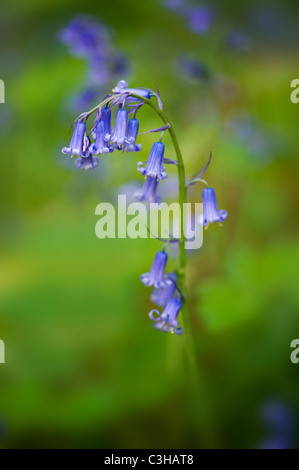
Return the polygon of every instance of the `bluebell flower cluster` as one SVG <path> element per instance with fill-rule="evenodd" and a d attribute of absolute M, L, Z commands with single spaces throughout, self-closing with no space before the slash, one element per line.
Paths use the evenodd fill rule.
<path fill-rule="evenodd" d="M 91 129 L 89 133 L 86 126 L 88 114 L 84 113 L 73 123 L 74 129 L 69 147 L 63 147 L 62 153 L 78 157 L 75 164 L 80 169 L 92 169 L 98 166 L 99 160 L 95 156 L 113 153 L 114 149 L 125 152 L 139 152 L 142 144 L 136 143 L 139 129 L 139 121 L 136 116 L 137 111 L 140 107 L 140 103 L 135 104 L 131 100 L 127 101 L 127 97 L 126 92 L 119 92 L 119 100 L 111 101 L 109 104 L 99 108 Z M 148 198 L 153 198 L 153 190 L 156 185 L 156 178 L 152 189 L 148 188 L 145 195 L 140 194 L 139 199 L 144 201 Z M 114 129 L 111 124 L 112 118 L 112 107 L 117 107 Z M 144 90 L 134 89 L 129 89 L 133 92 L 139 93 L 144 97 Z M 129 114 L 133 112 L 135 117 L 129 118 Z M 146 91 L 147 96 L 150 98 L 150 91 Z M 165 172 L 163 178 L 167 176 Z"/>
<path fill-rule="evenodd" d="M 138 99 L 138 96 L 151 100 L 152 95 L 156 97 L 160 108 L 163 107 L 159 94 L 150 89 L 142 88 L 130 88 L 125 80 L 120 80 L 113 90 L 114 99 L 101 107 L 99 107 L 90 132 L 88 132 L 86 125 L 88 113 L 81 114 L 73 124 L 74 130 L 69 147 L 64 147 L 61 152 L 78 157 L 75 164 L 77 168 L 87 170 L 96 168 L 99 163 L 98 155 L 111 154 L 114 150 L 137 153 L 141 151 L 142 145 L 136 142 L 139 131 L 139 119 L 135 116 L 144 103 Z M 165 164 L 176 164 L 176 161 L 164 158 L 165 144 L 161 140 L 154 143 L 146 162 L 138 162 L 137 169 L 146 179 L 143 188 L 135 192 L 135 197 L 145 203 L 159 203 L 160 199 L 157 194 L 158 182 L 167 178 Z M 164 132 L 169 126 L 162 127 L 144 132 Z M 112 127 L 112 108 L 116 108 L 114 127 Z M 130 95 L 135 93 L 135 97 Z"/>
<path fill-rule="evenodd" d="M 139 131 L 139 121 L 137 115 L 146 101 L 151 105 L 151 98 L 156 97 L 159 109 L 164 109 L 159 93 L 145 88 L 130 88 L 125 81 L 121 80 L 114 89 L 111 94 L 106 96 L 95 108 L 78 116 L 72 125 L 74 129 L 69 146 L 62 149 L 64 154 L 76 157 L 75 165 L 79 169 L 91 170 L 99 166 L 99 157 L 113 153 L 115 151 L 139 153 L 141 150 L 141 144 L 137 142 Z M 153 322 L 154 328 L 179 335 L 183 334 L 183 328 L 179 327 L 178 316 L 183 306 L 183 295 L 177 285 L 178 279 L 177 271 L 166 273 L 168 258 L 168 253 L 164 249 L 158 251 L 155 256 L 149 272 L 141 275 L 140 280 L 145 286 L 154 288 L 150 297 L 152 302 L 163 309 L 161 313 L 156 309 L 150 310 L 149 317 Z M 158 132 L 162 133 L 159 140 L 154 142 L 147 160 L 143 162 L 139 161 L 136 169 L 146 178 L 143 187 L 135 192 L 135 197 L 144 203 L 161 203 L 157 192 L 159 183 L 167 178 L 165 164 L 175 164 L 179 162 L 164 157 L 165 151 L 165 145 L 162 141 L 164 133 L 170 126 L 169 122 L 162 127 L 141 133 Z M 203 214 L 197 222 L 206 227 L 211 223 L 217 222 L 221 224 L 227 217 L 227 211 L 218 209 L 215 191 L 202 178 L 210 163 L 211 159 L 211 154 L 205 166 L 196 173 L 187 184 L 187 188 L 198 182 L 203 182 L 206 186 L 202 194 Z M 87 122 L 90 116 L 95 113 L 95 118 L 89 131 L 87 127 Z M 179 239 L 171 239 L 169 243 L 178 245 Z M 87 41 L 86 48 L 91 47 Z M 157 239 L 166 242 L 170 240 Z"/>
<path fill-rule="evenodd" d="M 67 26 L 58 33 L 58 40 L 67 46 L 71 54 L 84 60 L 87 65 L 87 83 L 86 87 L 78 97 L 74 101 L 74 105 L 83 106 L 88 106 L 101 90 L 109 85 L 121 75 L 128 73 L 128 61 L 124 54 L 116 48 L 113 43 L 111 31 L 99 20 L 87 15 L 80 15 L 73 18 Z"/>

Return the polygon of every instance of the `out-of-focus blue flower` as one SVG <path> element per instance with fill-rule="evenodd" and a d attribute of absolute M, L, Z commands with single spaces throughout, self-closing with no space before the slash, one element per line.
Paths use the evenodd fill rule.
<path fill-rule="evenodd" d="M 152 148 L 146 164 L 145 168 L 143 167 L 144 163 L 142 162 L 138 162 L 137 168 L 140 173 L 144 175 L 150 176 L 159 180 L 162 180 L 168 177 L 167 176 L 163 163 L 165 146 L 162 142 L 155 142 Z"/>
<path fill-rule="evenodd" d="M 101 88 L 105 84 L 110 82 L 112 77 L 108 66 L 109 62 L 107 61 L 110 59 L 100 54 L 97 54 L 93 56 L 88 60 L 88 77 L 87 79 L 89 84 L 93 86 L 97 86 L 101 85 Z"/>
<path fill-rule="evenodd" d="M 185 12 L 185 17 L 187 21 L 189 29 L 193 32 L 197 34 L 201 34 L 203 35 L 208 33 L 211 27 L 213 20 L 214 15 L 212 9 L 208 6 L 202 6 L 186 8 L 184 12 Z"/>
<path fill-rule="evenodd" d="M 107 30 L 100 21 L 96 21 L 92 18 L 87 16 L 75 16 L 66 27 L 59 32 L 58 39 L 68 47 L 72 54 L 79 57 L 89 57 L 107 49 L 109 45 L 109 35 Z"/>
<path fill-rule="evenodd" d="M 119 52 L 115 55 L 111 57 L 111 62 L 109 68 L 112 76 L 115 77 L 126 76 L 129 72 L 129 67 L 127 58 L 123 53 Z"/>
<path fill-rule="evenodd" d="M 262 126 L 256 119 L 255 117 L 247 113 L 238 113 L 227 121 L 227 129 L 229 134 L 233 134 L 235 138 L 248 148 L 248 152 L 251 158 L 254 159 L 257 164 L 264 165 L 272 161 L 279 153 L 282 143 L 280 134 Z"/>
<path fill-rule="evenodd" d="M 196 81 L 207 81 L 210 77 L 210 73 L 208 69 L 202 62 L 197 59 L 186 56 L 183 56 L 179 61 L 179 67 L 182 74 L 185 78 L 190 79 Z"/>
<path fill-rule="evenodd" d="M 101 93 L 98 88 L 90 86 L 86 88 L 81 92 L 70 97 L 70 103 L 69 105 L 74 113 L 78 113 L 83 109 L 89 108 L 88 107 Z"/>
<path fill-rule="evenodd" d="M 157 190 L 158 182 L 156 178 L 153 178 L 149 176 L 146 179 L 142 189 L 137 190 L 134 194 L 134 196 L 142 202 L 155 203 L 159 203 L 161 198 L 157 196 Z"/>
<path fill-rule="evenodd" d="M 94 97 L 94 89 L 99 95 L 102 89 L 120 76 L 128 72 L 128 64 L 125 55 L 119 50 L 114 50 L 110 31 L 98 20 L 88 16 L 76 16 L 58 35 L 58 39 L 69 48 L 71 54 L 82 58 L 86 61 L 88 66 L 87 73 L 87 85 L 83 94 L 81 93 L 80 99 L 75 99 L 73 106 L 76 110 L 80 108 L 80 102 L 84 101 L 84 107 L 89 105 Z"/>
<path fill-rule="evenodd" d="M 165 0 L 165 6 L 169 9 L 175 11 L 179 11 L 184 6 L 185 2 L 185 0 Z"/>
<path fill-rule="evenodd" d="M 65 147 L 62 149 L 62 153 L 81 156 L 83 152 L 84 142 L 84 138 L 86 134 L 86 124 L 83 122 L 77 122 L 75 126 L 75 127 L 72 138 L 70 143 L 70 147 Z"/>
<path fill-rule="evenodd" d="M 280 400 L 270 400 L 263 405 L 260 411 L 261 419 L 268 429 L 268 436 L 258 447 L 262 449 L 290 449 L 294 448 L 294 436 L 296 431 L 295 426 L 296 421 L 293 413 L 289 406 Z"/>
<path fill-rule="evenodd" d="M 89 150 L 91 154 L 96 154 L 96 155 L 100 154 L 113 152 L 113 146 L 106 141 L 105 138 L 105 130 L 104 121 L 100 120 L 97 125 L 95 131 L 95 143 L 90 146 Z"/>
<path fill-rule="evenodd" d="M 272 41 L 275 40 L 280 42 L 285 41 L 289 39 L 289 33 L 292 32 L 292 28 L 295 23 L 291 23 L 290 18 L 287 18 L 285 12 L 277 3 L 273 2 L 265 3 L 261 2 L 261 4 L 259 4 L 254 8 L 252 12 L 253 28 L 264 36 L 268 36 Z"/>
<path fill-rule="evenodd" d="M 226 210 L 219 210 L 218 208 L 216 196 L 215 192 L 213 188 L 208 187 L 204 189 L 202 194 L 203 210 L 203 214 L 200 216 L 199 221 L 203 226 L 207 226 L 210 223 L 219 222 L 223 222 L 227 218 L 228 214 Z"/>
<path fill-rule="evenodd" d="M 138 119 L 134 118 L 133 118 L 129 120 L 128 124 L 126 140 L 126 144 L 125 144 L 124 148 L 126 152 L 139 152 L 141 149 L 141 144 L 136 144 L 136 140 L 138 133 L 139 127 L 139 123 Z"/>
<path fill-rule="evenodd" d="M 231 30 L 226 36 L 224 40 L 225 45 L 231 49 L 245 52 L 249 50 L 251 47 L 251 42 L 249 38 L 246 34 L 241 31 L 235 30 Z"/>
<path fill-rule="evenodd" d="M 261 449 L 270 450 L 284 450 L 291 449 L 293 448 L 288 439 L 288 438 L 281 436 L 273 436 L 264 441 L 259 448 Z"/>
<path fill-rule="evenodd" d="M 115 129 L 113 134 L 111 137 L 111 142 L 113 142 L 118 150 L 122 150 L 123 149 L 126 142 L 127 124 L 128 118 L 128 114 L 127 110 L 122 108 L 117 111 L 115 125 Z"/>
<path fill-rule="evenodd" d="M 75 164 L 79 169 L 83 169 L 87 170 L 96 168 L 97 167 L 99 163 L 99 159 L 96 157 L 94 157 L 87 151 L 85 155 L 78 159 L 76 159 Z"/>
<path fill-rule="evenodd" d="M 163 288 L 158 289 L 154 289 L 150 297 L 152 302 L 157 305 L 161 307 L 162 307 L 166 306 L 169 301 L 173 298 L 176 292 L 176 287 L 175 283 L 177 282 L 177 275 L 173 272 L 168 274 L 168 276 L 172 282 L 171 283 L 170 285 L 166 286 Z"/>
<path fill-rule="evenodd" d="M 109 84 L 115 80 L 115 78 L 128 73 L 128 67 L 126 58 L 123 54 L 119 53 L 115 56 L 111 55 L 111 51 L 107 51 L 107 55 L 97 54 L 91 57 L 88 61 L 88 81 L 91 86 L 99 86 L 100 84 L 103 89 L 103 85 Z"/>
<path fill-rule="evenodd" d="M 178 326 L 178 322 L 177 318 L 180 311 L 182 307 L 182 300 L 176 298 L 172 298 L 167 304 L 161 315 L 159 311 L 155 309 L 149 312 L 149 318 L 154 322 L 153 326 L 161 331 L 166 332 L 171 332 L 179 335 L 183 333 L 183 329 Z"/>
<path fill-rule="evenodd" d="M 272 431 L 286 433 L 294 431 L 295 419 L 294 414 L 288 405 L 284 401 L 273 399 L 268 401 L 262 406 L 261 411 L 261 418 L 265 423 Z"/>
<path fill-rule="evenodd" d="M 165 270 L 167 262 L 168 256 L 166 252 L 162 251 L 158 251 L 153 262 L 151 269 L 149 273 L 143 274 L 140 277 L 141 282 L 148 287 L 152 285 L 156 288 L 161 288 L 171 284 L 171 282 L 167 275 L 165 275 Z"/>

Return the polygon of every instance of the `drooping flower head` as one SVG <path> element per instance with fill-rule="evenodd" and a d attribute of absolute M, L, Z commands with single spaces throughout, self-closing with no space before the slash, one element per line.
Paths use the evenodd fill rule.
<path fill-rule="evenodd" d="M 168 277 L 165 273 L 165 269 L 167 262 L 168 257 L 166 252 L 162 251 L 158 251 L 153 262 L 151 269 L 149 273 L 143 274 L 140 277 L 141 282 L 148 287 L 152 285 L 156 288 L 166 287 L 164 286 L 170 285 L 171 282 Z"/>
<path fill-rule="evenodd" d="M 83 152 L 84 144 L 84 140 L 86 133 L 86 124 L 83 122 L 77 122 L 75 126 L 70 144 L 70 147 L 65 147 L 62 149 L 62 153 L 81 156 Z"/>
<path fill-rule="evenodd" d="M 107 142 L 110 141 L 112 135 L 111 120 L 111 111 L 109 108 L 105 107 L 100 111 L 101 115 L 101 120 L 103 121 L 104 125 L 105 135 L 105 139 Z"/>
<path fill-rule="evenodd" d="M 228 214 L 226 210 L 219 210 L 218 208 L 216 196 L 215 192 L 213 188 L 208 187 L 204 189 L 202 194 L 203 208 L 203 213 L 200 217 L 199 221 L 203 226 L 207 226 L 210 223 L 218 222 L 222 222 L 227 219 Z"/>
<path fill-rule="evenodd" d="M 136 144 L 136 140 L 139 128 L 139 123 L 138 119 L 134 118 L 133 118 L 129 120 L 128 125 L 127 131 L 126 142 L 124 148 L 125 152 L 139 152 L 141 149 L 141 144 Z"/>
<path fill-rule="evenodd" d="M 144 163 L 142 162 L 138 162 L 137 168 L 140 173 L 147 176 L 151 176 L 152 178 L 156 178 L 160 181 L 168 177 L 166 173 L 164 165 L 163 167 L 165 145 L 161 142 L 155 142 L 152 148 L 146 164 L 145 168 L 143 167 Z"/>
<path fill-rule="evenodd" d="M 105 138 L 105 132 L 104 121 L 100 120 L 97 125 L 95 131 L 95 143 L 90 146 L 89 150 L 91 154 L 96 154 L 96 155 L 100 154 L 113 152 L 113 146 L 106 141 Z"/>
<path fill-rule="evenodd" d="M 81 158 L 76 159 L 75 164 L 77 168 L 82 169 L 88 170 L 96 168 L 98 166 L 99 162 L 98 158 L 94 158 L 89 150 L 91 146 L 90 144 L 91 144 L 89 136 L 86 134 L 84 137 L 84 141 L 83 150 L 81 156 Z"/>
<path fill-rule="evenodd" d="M 171 283 L 171 284 L 159 289 L 154 289 L 152 292 L 151 297 L 150 297 L 152 302 L 157 305 L 163 307 L 173 298 L 176 292 L 176 288 L 177 276 L 174 272 L 168 274 L 168 276 L 172 282 Z"/>
<path fill-rule="evenodd" d="M 182 307 L 182 300 L 177 298 L 172 298 L 167 304 L 162 313 L 155 309 L 149 312 L 149 318 L 154 322 L 153 326 L 157 329 L 166 333 L 171 332 L 180 335 L 183 333 L 183 329 L 178 326 L 178 322 L 177 318 L 180 311 Z"/>
<path fill-rule="evenodd" d="M 113 134 L 111 137 L 111 142 L 113 142 L 118 150 L 122 150 L 123 149 L 126 142 L 127 125 L 128 117 L 128 113 L 126 109 L 122 108 L 117 111 L 115 125 L 115 129 Z"/>
<path fill-rule="evenodd" d="M 134 196 L 142 202 L 155 203 L 159 203 L 161 198 L 157 196 L 157 190 L 158 182 L 156 178 L 153 178 L 149 176 L 146 179 L 142 189 L 138 190 L 134 193 Z"/>

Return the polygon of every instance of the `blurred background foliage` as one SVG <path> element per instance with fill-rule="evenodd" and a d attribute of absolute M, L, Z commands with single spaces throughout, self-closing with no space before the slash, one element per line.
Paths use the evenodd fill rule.
<path fill-rule="evenodd" d="M 0 51 L 1 77 L 6 86 L 6 103 L 0 105 L 1 167 L 1 196 L 0 337 L 6 344 L 6 364 L 0 366 L 0 441 L 2 447 L 190 448 L 207 447 L 295 447 L 298 443 L 298 366 L 290 362 L 290 342 L 299 335 L 298 160 L 298 108 L 290 100 L 290 83 L 298 74 L 297 2 L 209 2 L 215 17 L 206 34 L 193 33 L 177 10 L 159 0 L 101 2 L 13 0 L 2 5 L 0 23 L 1 36 Z M 183 337 L 168 336 L 153 329 L 146 313 L 152 308 L 148 291 L 139 281 L 139 275 L 147 271 L 159 244 L 156 240 L 98 240 L 94 233 L 96 205 L 102 201 L 115 201 L 121 186 L 144 183 L 135 168 L 140 155 L 119 153 L 101 158 L 99 167 L 90 173 L 77 170 L 73 161 L 59 151 L 69 142 L 68 128 L 77 114 L 72 107 L 73 99 L 84 87 L 87 70 L 84 60 L 72 57 L 56 35 L 77 14 L 90 14 L 110 27 L 114 45 L 126 55 L 129 65 L 126 80 L 133 86 L 159 87 L 165 108 L 177 132 L 189 177 L 206 161 L 211 149 L 214 156 L 206 177 L 217 192 L 220 207 L 228 210 L 229 216 L 221 229 L 216 223 L 205 232 L 202 250 L 188 257 L 188 278 L 199 379 L 188 370 Z M 140 111 L 141 131 L 160 125 L 150 110 Z M 155 138 L 149 135 L 140 138 L 144 161 Z M 189 200 L 201 201 L 201 187 L 192 187 Z M 109 83 L 107 90 L 99 90 L 98 102 L 116 83 Z M 167 141 L 167 157 L 174 158 L 171 142 Z M 235 30 L 239 32 L 238 41 L 227 41 Z M 175 177 L 175 168 L 168 171 Z"/>

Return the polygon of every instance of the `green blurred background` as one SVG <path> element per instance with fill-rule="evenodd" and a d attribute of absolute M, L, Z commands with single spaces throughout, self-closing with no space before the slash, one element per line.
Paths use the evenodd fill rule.
<path fill-rule="evenodd" d="M 81 448 L 212 448 L 259 447 L 273 433 L 263 416 L 264 407 L 273 402 L 292 423 L 288 447 L 296 447 L 298 442 L 297 415 L 299 406 L 298 365 L 290 363 L 290 342 L 299 337 L 298 150 L 298 105 L 290 103 L 291 81 L 298 76 L 296 2 L 229 2 L 229 6 L 213 2 L 217 20 L 208 35 L 197 35 L 189 31 L 181 17 L 158 0 L 101 2 L 14 0 L 1 4 L 0 77 L 6 84 L 6 103 L 0 105 L 1 167 L 1 196 L 0 337 L 6 344 L 6 364 L 0 365 L 0 441 L 2 448 Z M 126 78 L 132 86 L 159 87 L 166 111 L 177 130 L 189 177 L 206 161 L 211 149 L 214 158 L 205 178 L 217 191 L 219 206 L 230 213 L 222 228 L 215 224 L 205 231 L 203 248 L 188 258 L 188 279 L 198 371 L 197 379 L 188 367 L 184 338 L 155 331 L 147 315 L 151 307 L 149 292 L 139 281 L 139 275 L 147 271 L 160 244 L 154 240 L 98 240 L 94 234 L 96 205 L 103 201 L 113 202 L 123 185 L 144 180 L 135 172 L 139 154 L 115 154 L 101 159 L 99 167 L 90 173 L 77 170 L 72 161 L 59 150 L 69 142 L 68 128 L 76 115 L 70 107 L 71 97 L 83 88 L 87 70 L 84 61 L 71 56 L 56 35 L 76 13 L 94 15 L 114 30 L 113 43 L 127 55 L 131 69 Z M 189 80 L 176 66 L 178 58 L 188 53 L 204 63 L 213 78 Z M 253 42 L 249 52 L 225 48 L 222 37 L 231 27 L 246 31 Z M 262 5 L 277 12 L 272 28 L 259 28 L 252 19 Z M 141 110 L 141 132 L 161 124 L 149 110 Z M 143 161 L 155 137 L 141 136 Z M 195 187 L 190 194 L 191 200 L 201 201 L 201 187 Z M 167 141 L 167 157 L 174 157 L 171 142 Z M 168 171 L 174 178 L 175 168 Z"/>

